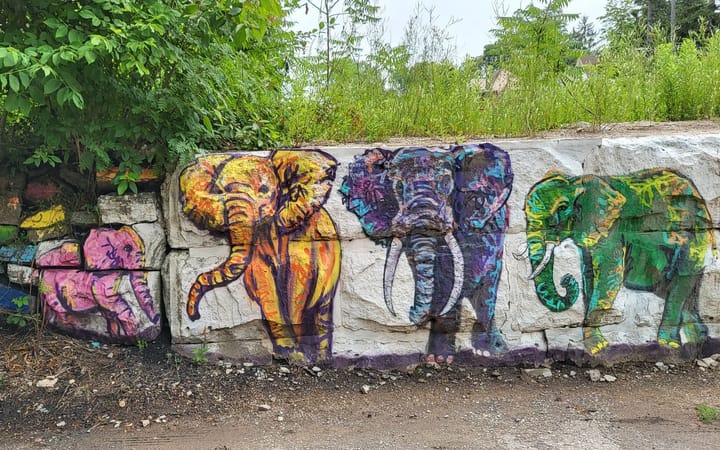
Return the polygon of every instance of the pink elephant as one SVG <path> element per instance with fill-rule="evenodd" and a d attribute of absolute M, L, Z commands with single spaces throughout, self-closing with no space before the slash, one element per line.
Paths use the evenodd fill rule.
<path fill-rule="evenodd" d="M 63 329 L 76 334 L 93 333 L 84 326 L 81 317 L 98 312 L 107 322 L 107 336 L 113 341 L 135 341 L 141 338 L 152 339 L 158 335 L 160 315 L 148 283 L 147 272 L 133 269 L 143 269 L 145 248 L 142 240 L 135 230 L 126 226 L 118 230 L 102 228 L 91 231 L 84 245 L 85 267 L 89 270 L 47 269 L 41 273 L 41 296 L 50 314 L 50 322 Z"/>

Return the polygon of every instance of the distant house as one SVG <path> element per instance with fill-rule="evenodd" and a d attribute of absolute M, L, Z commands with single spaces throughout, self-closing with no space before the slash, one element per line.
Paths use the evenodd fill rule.
<path fill-rule="evenodd" d="M 596 55 L 587 54 L 582 56 L 576 60 L 576 67 L 580 67 L 599 64 L 598 63 L 599 59 Z"/>
<path fill-rule="evenodd" d="M 500 94 L 508 88 L 510 84 L 514 82 L 515 80 L 511 73 L 503 69 L 493 71 L 493 74 L 489 77 L 477 78 L 470 80 L 469 84 L 470 88 L 479 91 L 484 94 L 492 93 L 493 94 Z"/>

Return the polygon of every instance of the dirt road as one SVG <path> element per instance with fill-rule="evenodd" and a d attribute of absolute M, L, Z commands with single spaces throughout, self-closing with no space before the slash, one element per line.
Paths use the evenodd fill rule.
<path fill-rule="evenodd" d="M 694 404 L 703 402 L 719 404 L 718 375 L 709 376 L 695 372 L 667 375 L 649 372 L 649 378 L 630 372 L 613 383 L 591 383 L 582 376 L 577 379 L 565 378 L 555 370 L 552 379 L 537 382 L 519 378 L 516 371 L 503 371 L 501 377 L 474 374 L 454 376 L 434 373 L 427 383 L 418 383 L 422 378 L 407 379 L 396 385 L 379 386 L 364 395 L 359 386 L 352 390 L 326 390 L 277 395 L 273 392 L 264 392 L 258 397 L 248 398 L 248 404 L 229 416 L 184 418 L 167 425 L 126 432 L 113 429 L 64 437 L 56 442 L 58 448 L 91 448 L 102 442 L 109 448 L 201 448 L 205 449 L 274 448 L 430 448 L 437 449 L 514 448 L 582 448 L 605 449 L 628 448 L 720 448 L 720 426 L 698 422 Z M 257 410 L 257 401 L 267 401 L 272 409 L 262 412 Z"/>
<path fill-rule="evenodd" d="M 176 449 L 433 448 L 437 449 L 514 448 L 681 448 L 695 449 L 720 448 L 720 422 L 703 423 L 697 418 L 696 404 L 720 405 L 720 369 L 702 369 L 692 362 L 676 365 L 635 364 L 600 369 L 600 375 L 614 381 L 591 381 L 586 368 L 562 365 L 534 374 L 520 368 L 434 367 L 419 366 L 400 371 L 381 371 L 357 368 L 345 370 L 272 366 L 194 364 L 170 354 L 165 343 L 152 343 L 148 348 L 94 347 L 90 343 L 50 335 L 35 345 L 37 352 L 12 361 L 32 361 L 36 353 L 36 365 L 14 373 L 14 363 L 5 359 L 4 379 L 0 393 L 0 448 L 105 449 Z M 58 374 L 54 388 L 36 386 L 50 372 Z M 26 344 L 15 347 L 18 354 L 33 347 Z M 42 356 L 63 354 L 62 361 L 53 366 L 56 357 Z"/>

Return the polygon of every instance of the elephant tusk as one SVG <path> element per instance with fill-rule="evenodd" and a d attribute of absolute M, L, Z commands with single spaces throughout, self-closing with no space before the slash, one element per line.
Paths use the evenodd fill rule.
<path fill-rule="evenodd" d="M 440 313 L 440 316 L 447 314 L 457 303 L 460 298 L 462 288 L 464 280 L 464 259 L 459 245 L 452 233 L 447 233 L 445 236 L 445 240 L 453 257 L 454 269 L 454 273 L 453 286 L 448 300 L 444 308 Z"/>
<path fill-rule="evenodd" d="M 399 238 L 394 237 L 388 250 L 385 266 L 383 282 L 385 303 L 388 309 L 393 316 L 397 316 L 396 312 L 395 312 L 392 300 L 392 287 L 396 270 L 402 250 L 402 242 Z"/>
<path fill-rule="evenodd" d="M 550 260 L 554 251 L 556 244 L 551 242 L 547 242 L 546 245 L 545 252 L 542 260 L 533 272 L 528 278 L 530 280 L 534 279 L 545 267 Z"/>
<path fill-rule="evenodd" d="M 529 257 L 528 252 L 528 247 L 527 243 L 522 243 L 524 244 L 520 244 L 514 252 L 512 252 L 513 258 L 519 261 L 519 260 L 523 260 L 528 258 Z"/>

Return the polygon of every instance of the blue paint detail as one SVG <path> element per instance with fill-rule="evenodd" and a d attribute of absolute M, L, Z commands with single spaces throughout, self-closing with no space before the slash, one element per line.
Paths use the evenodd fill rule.
<path fill-rule="evenodd" d="M 28 295 L 27 293 L 4 285 L 0 285 L 0 308 L 14 312 L 18 311 L 18 306 L 12 301 L 14 300 Z M 25 314 L 29 314 L 29 305 L 25 305 L 20 308 L 19 312 Z"/>
<path fill-rule="evenodd" d="M 0 262 L 5 262 L 28 265 L 32 262 L 38 246 L 32 245 L 23 246 L 13 245 L 8 246 L 0 246 Z"/>

